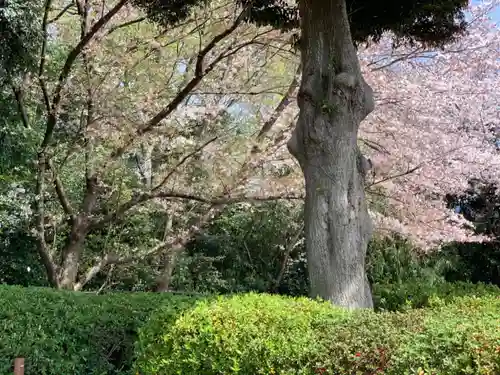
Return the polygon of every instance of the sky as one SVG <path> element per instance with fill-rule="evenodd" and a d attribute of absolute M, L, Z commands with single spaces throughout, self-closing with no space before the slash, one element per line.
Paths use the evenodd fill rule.
<path fill-rule="evenodd" d="M 500 25 L 500 6 L 497 6 L 490 14 L 494 22 L 496 22 L 499 27 Z M 481 3 L 481 1 L 479 0 L 472 0 L 472 3 L 475 4 Z"/>
<path fill-rule="evenodd" d="M 492 13 L 492 18 L 498 23 L 500 23 L 500 6 L 496 8 Z"/>

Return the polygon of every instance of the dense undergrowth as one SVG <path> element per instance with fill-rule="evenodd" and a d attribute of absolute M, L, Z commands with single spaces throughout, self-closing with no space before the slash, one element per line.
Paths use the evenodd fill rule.
<path fill-rule="evenodd" d="M 13 358 L 26 357 L 26 375 L 78 375 L 261 374 L 416 374 L 421 375 L 500 374 L 500 289 L 494 285 L 498 269 L 494 268 L 498 251 L 482 252 L 483 246 L 476 249 L 481 255 L 473 258 L 463 247 L 451 246 L 430 256 L 422 256 L 405 238 L 375 238 L 370 245 L 367 261 L 367 270 L 373 291 L 375 311 L 349 312 L 305 297 L 307 281 L 300 247 L 292 257 L 291 269 L 278 292 L 289 296 L 264 294 L 274 280 L 257 279 L 266 269 L 243 268 L 244 259 L 236 256 L 241 250 L 235 245 L 233 257 L 210 265 L 205 274 L 196 267 L 198 280 L 206 285 L 204 289 L 185 288 L 192 291 L 210 291 L 206 296 L 139 292 L 112 292 L 100 295 L 59 291 L 45 288 L 0 285 L 0 375 L 11 375 Z M 212 239 L 210 258 L 229 253 L 228 246 Z M 254 253 L 266 247 L 261 237 L 247 237 Z M 195 265 L 204 250 L 202 241 L 190 252 Z M 269 257 L 280 249 L 272 247 Z M 223 272 L 209 273 L 219 267 Z M 215 297 L 224 292 L 226 297 Z"/>
<path fill-rule="evenodd" d="M 91 375 L 107 375 L 130 374 L 134 356 L 134 345 L 138 329 L 160 305 L 166 306 L 173 312 L 181 311 L 193 305 L 196 298 L 164 294 L 144 293 L 114 293 L 100 296 L 92 294 L 57 291 L 46 288 L 27 288 L 11 286 L 0 286 L 0 375 L 12 375 L 12 360 L 17 357 L 26 357 L 25 375 Z"/>
<path fill-rule="evenodd" d="M 327 303 L 301 298 L 280 297 L 263 294 L 240 295 L 201 303 L 185 314 L 166 330 L 161 327 L 164 318 L 161 309 L 141 331 L 137 368 L 142 374 L 151 375 L 184 374 L 188 375 L 249 374 L 385 374 L 389 375 L 420 374 L 450 375 L 467 374 L 500 374 L 500 329 L 499 325 L 500 293 L 495 295 L 456 298 L 447 302 L 434 295 L 427 309 L 416 309 L 403 313 L 363 311 L 349 312 L 343 309 L 330 307 Z"/>
<path fill-rule="evenodd" d="M 325 303 L 304 298 L 252 293 L 214 298 L 148 293 L 113 293 L 102 295 L 56 291 L 44 288 L 0 287 L 0 375 L 12 374 L 12 360 L 16 357 L 26 357 L 26 375 L 94 374 L 104 375 L 145 374 L 276 374 L 355 373 L 370 374 L 380 367 L 387 374 L 498 374 L 500 370 L 500 291 L 497 287 L 480 284 L 441 282 L 431 289 L 410 284 L 400 284 L 398 288 L 375 286 L 374 293 L 379 311 L 348 312 Z"/>

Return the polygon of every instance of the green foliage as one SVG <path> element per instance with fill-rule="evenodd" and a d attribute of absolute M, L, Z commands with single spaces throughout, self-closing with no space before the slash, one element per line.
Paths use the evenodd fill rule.
<path fill-rule="evenodd" d="M 479 297 L 490 296 L 500 296 L 500 289 L 494 285 L 486 284 L 475 284 L 464 282 L 449 283 L 442 281 L 438 281 L 434 283 L 430 283 L 425 280 L 415 281 L 398 284 L 377 284 L 373 285 L 373 293 L 374 303 L 377 310 L 398 311 L 403 311 L 411 309 L 430 307 L 436 298 L 445 301 L 453 301 L 456 297 L 467 296 L 475 296 Z"/>
<path fill-rule="evenodd" d="M 381 2 L 376 2 L 368 0 L 346 0 L 347 12 L 350 18 L 352 36 L 355 43 L 360 44 L 371 41 L 378 42 L 385 31 L 390 31 L 394 33 L 396 43 L 406 42 L 410 44 L 421 42 L 430 46 L 441 46 L 454 40 L 465 32 L 466 26 L 464 11 L 468 5 L 468 0 L 442 0 L 438 1 L 420 0 L 393 0 Z M 288 31 L 299 27 L 298 9 L 285 0 L 236 0 L 237 4 L 247 11 L 244 20 L 262 26 L 270 26 L 284 31 Z M 204 0 L 177 1 L 167 0 L 136 0 L 135 4 L 146 10 L 150 19 L 164 26 L 181 21 L 189 15 L 190 8 L 196 6 L 205 4 Z"/>
<path fill-rule="evenodd" d="M 268 295 L 251 293 L 246 295 L 238 295 L 231 298 L 220 298 L 215 302 L 204 302 L 178 319 L 168 330 L 160 327 L 164 313 L 160 312 L 140 333 L 140 347 L 145 348 L 139 353 L 137 367 L 143 375 L 178 374 L 188 375 L 233 374 L 307 374 L 311 364 L 311 359 L 320 348 L 316 343 L 316 335 L 318 327 L 347 317 L 346 311 L 332 308 L 330 304 L 317 302 L 304 298 L 293 299 Z"/>
<path fill-rule="evenodd" d="M 407 1 L 403 0 L 393 0 L 381 2 L 376 2 L 368 0 L 347 0 L 353 40 L 359 43 L 370 41 L 378 42 L 382 36 L 384 32 L 390 31 L 394 32 L 396 44 L 405 42 L 411 45 L 418 42 L 433 46 L 441 47 L 445 44 L 451 42 L 464 33 L 466 26 L 464 11 L 468 5 L 468 0 L 442 0 L 438 1 L 420 0 Z"/>
<path fill-rule="evenodd" d="M 444 374 L 448 375 L 461 374 L 500 374 L 500 332 L 498 318 L 498 313 L 500 309 L 500 295 L 482 298 L 467 297 L 457 300 L 452 304 L 444 305 L 440 300 L 434 301 L 438 306 L 425 312 L 425 318 L 419 328 L 410 331 L 404 343 L 399 346 L 392 361 L 391 371 L 386 374 Z M 411 318 L 416 314 L 410 314 Z"/>
<path fill-rule="evenodd" d="M 428 309 L 411 310 L 405 313 L 377 313 L 368 310 L 351 312 L 317 301 L 252 293 L 202 303 L 173 322 L 167 313 L 168 329 L 161 327 L 162 313 L 157 314 L 141 331 L 137 369 L 142 375 L 195 374 L 238 374 L 242 375 L 267 374 L 384 374 L 388 375 L 419 374 L 453 375 L 464 374 L 497 374 L 500 370 L 500 331 L 498 327 L 498 312 L 500 308 L 500 294 L 481 297 L 462 297 L 447 301 L 434 297 Z"/>
<path fill-rule="evenodd" d="M 303 239 L 301 207 L 288 205 L 281 202 L 274 202 L 257 206 L 248 207 L 244 205 L 234 206 L 228 209 L 209 225 L 204 234 L 188 245 L 187 254 L 181 259 L 175 272 L 173 285 L 176 289 L 203 292 L 229 293 L 250 291 L 267 292 L 271 291 L 294 296 L 308 295 L 307 263 Z M 418 249 L 407 239 L 397 235 L 392 237 L 384 236 L 375 236 L 369 243 L 367 255 L 367 272 L 371 284 L 393 284 L 416 283 L 421 286 L 426 284 L 430 287 L 437 282 L 443 280 L 442 269 L 432 264 L 427 264 L 426 258 L 420 255 Z M 285 255 L 286 247 L 296 244 L 285 266 L 285 272 L 279 284 L 273 288 Z"/>
<path fill-rule="evenodd" d="M 169 26 L 185 20 L 190 14 L 192 7 L 203 4 L 203 0 L 133 0 L 135 5 L 145 10 L 149 19 L 164 26 Z"/>
<path fill-rule="evenodd" d="M 459 194 L 446 194 L 445 199 L 448 208 L 453 209 L 471 223 L 476 233 L 483 234 L 495 239 L 500 237 L 500 196 L 497 183 L 473 178 L 468 181 L 468 188 Z"/>
<path fill-rule="evenodd" d="M 0 233 L 0 284 L 18 285 L 27 286 L 48 286 L 46 273 L 36 248 L 36 239 L 21 230 L 11 230 L 7 232 Z"/>
<path fill-rule="evenodd" d="M 446 244 L 440 249 L 430 254 L 428 264 L 436 269 L 440 269 L 445 279 L 450 282 L 459 281 L 465 281 L 489 283 L 500 286 L 500 244 L 497 240 L 490 242 L 474 242 L 464 243 L 454 242 Z"/>
<path fill-rule="evenodd" d="M 40 288 L 27 288 L 0 286 L 0 299 L 2 303 L 0 309 L 0 375 L 10 375 L 12 362 L 15 357 L 26 357 L 26 375 L 42 374 L 49 375 L 73 374 L 78 375 L 128 374 L 132 365 L 134 346 L 137 330 L 158 306 L 166 304 L 162 311 L 178 311 L 183 308 L 189 308 L 194 302 L 194 298 L 164 294 L 128 293 L 119 293 L 100 296 L 82 293 L 63 292 Z"/>
<path fill-rule="evenodd" d="M 188 245 L 186 254 L 179 262 L 174 277 L 173 286 L 177 289 L 205 292 L 227 293 L 251 291 L 265 292 L 277 289 L 283 292 L 294 292 L 305 288 L 303 273 L 303 251 L 301 216 L 300 206 L 279 202 L 273 202 L 260 205 L 251 206 L 242 204 L 230 207 L 211 223 L 204 233 Z M 279 283 L 277 279 L 283 262 L 285 265 L 285 273 Z M 289 250 L 289 256 L 286 260 L 285 255 Z"/>
<path fill-rule="evenodd" d="M 410 240 L 398 235 L 394 235 L 391 237 L 375 236 L 369 244 L 367 254 L 367 263 L 366 267 L 370 283 L 393 284 L 399 284 L 414 281 L 422 282 L 422 280 L 432 283 L 441 278 L 433 268 L 427 266 L 424 261 L 423 257 L 418 255 L 418 249 L 412 244 Z"/>
<path fill-rule="evenodd" d="M 24 0 L 5 0 L 0 3 L 0 33 L 1 37 L 0 50 L 0 83 L 11 82 L 11 80 L 17 78 L 22 72 L 35 66 L 35 56 L 40 44 L 42 36 L 42 18 L 43 0 L 33 0 L 28 2 Z"/>
<path fill-rule="evenodd" d="M 380 186 L 373 186 L 366 190 L 366 196 L 369 208 L 371 211 L 379 213 L 385 216 L 391 216 L 391 207 L 389 197 L 386 191 L 387 190 Z"/>

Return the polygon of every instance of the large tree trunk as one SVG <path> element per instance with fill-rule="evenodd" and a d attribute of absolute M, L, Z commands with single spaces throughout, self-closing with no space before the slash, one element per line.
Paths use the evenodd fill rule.
<path fill-rule="evenodd" d="M 300 163 L 304 175 L 306 188 L 305 211 L 305 232 L 311 297 L 317 296 L 330 301 L 334 304 L 351 308 L 369 308 L 373 306 L 370 288 L 365 270 L 365 260 L 367 245 L 372 233 L 372 227 L 367 208 L 364 189 L 364 160 L 357 146 L 357 136 L 359 124 L 373 109 L 373 93 L 362 77 L 356 51 L 352 43 L 345 4 L 345 0 L 300 0 L 300 6 L 302 29 L 301 44 L 303 75 L 298 97 L 300 112 L 298 121 L 288 145 L 290 151 Z"/>

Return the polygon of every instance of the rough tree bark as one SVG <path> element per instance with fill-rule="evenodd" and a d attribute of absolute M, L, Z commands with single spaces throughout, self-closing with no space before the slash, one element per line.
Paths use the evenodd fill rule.
<path fill-rule="evenodd" d="M 350 308 L 369 308 L 373 306 L 370 288 L 365 270 L 365 260 L 367 245 L 372 233 L 372 224 L 368 213 L 364 189 L 365 161 L 357 145 L 358 124 L 374 109 L 373 92 L 362 76 L 356 50 L 352 41 L 346 8 L 345 0 L 300 0 L 299 4 L 301 20 L 301 53 L 303 72 L 298 97 L 300 113 L 296 127 L 288 144 L 289 150 L 300 163 L 304 175 L 306 188 L 305 209 L 305 232 L 311 297 L 317 296 L 330 301 L 334 304 Z"/>
<path fill-rule="evenodd" d="M 160 274 L 157 279 L 156 290 L 158 292 L 165 292 L 169 291 L 170 286 L 173 272 L 174 270 L 177 256 L 177 252 L 174 252 L 171 248 L 170 251 L 167 250 L 163 264 L 162 270 Z M 171 234 L 173 222 L 173 217 L 174 213 L 172 209 L 167 212 L 167 219 L 164 231 L 163 242 L 167 241 L 169 235 Z"/>

